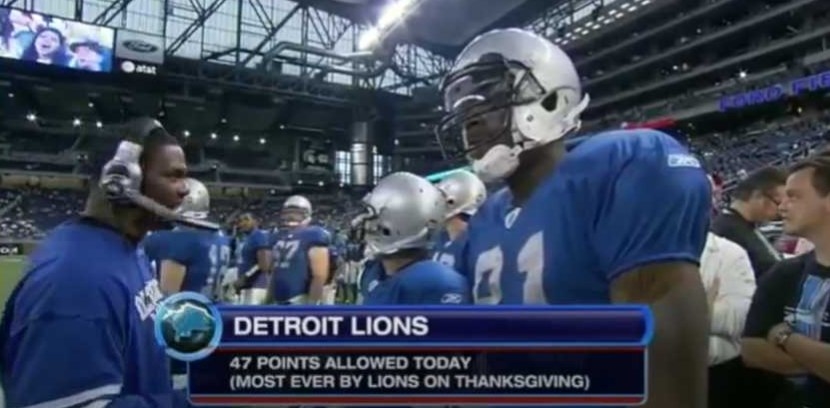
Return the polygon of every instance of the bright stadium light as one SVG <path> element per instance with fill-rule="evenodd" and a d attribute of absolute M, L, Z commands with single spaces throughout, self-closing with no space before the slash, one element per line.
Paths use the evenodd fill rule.
<path fill-rule="evenodd" d="M 35 114 L 33 113 L 29 113 L 26 115 L 26 119 L 31 122 L 35 122 L 37 118 Z"/>
<path fill-rule="evenodd" d="M 72 124 L 74 127 L 78 127 L 81 126 L 82 123 L 80 119 L 78 118 L 74 118 Z"/>
<path fill-rule="evenodd" d="M 217 139 L 218 135 L 214 132 L 215 133 L 211 133 L 210 136 L 211 139 Z"/>
<path fill-rule="evenodd" d="M 409 8 L 414 2 L 414 0 L 399 0 L 389 5 L 383 10 L 377 23 L 377 27 L 381 29 L 385 29 L 391 26 L 405 16 Z"/>
<path fill-rule="evenodd" d="M 240 138 L 238 135 L 234 135 L 233 137 L 233 141 L 236 142 L 237 142 L 241 139 Z"/>
<path fill-rule="evenodd" d="M 96 121 L 96 127 L 100 129 L 103 125 L 101 121 Z"/>
<path fill-rule="evenodd" d="M 379 42 L 381 35 L 380 29 L 373 27 L 362 33 L 359 39 L 358 46 L 360 49 L 365 50 L 373 47 Z"/>
<path fill-rule="evenodd" d="M 398 0 L 385 7 L 382 11 L 376 25 L 363 32 L 358 42 L 358 49 L 365 50 L 375 47 L 381 41 L 382 37 L 398 23 L 404 19 L 413 8 L 418 0 Z"/>

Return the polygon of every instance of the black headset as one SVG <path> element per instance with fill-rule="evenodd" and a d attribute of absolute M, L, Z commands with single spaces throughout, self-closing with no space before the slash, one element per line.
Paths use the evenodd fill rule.
<path fill-rule="evenodd" d="M 187 217 L 162 205 L 143 194 L 143 175 L 140 163 L 140 158 L 143 151 L 145 139 L 156 130 L 166 131 L 161 123 L 153 118 L 143 117 L 131 121 L 124 128 L 123 138 L 119 144 L 114 155 L 102 168 L 99 182 L 99 186 L 107 199 L 115 205 L 124 206 L 137 206 L 153 213 L 167 221 L 192 227 L 210 230 L 220 230 L 220 225 L 208 221 Z"/>

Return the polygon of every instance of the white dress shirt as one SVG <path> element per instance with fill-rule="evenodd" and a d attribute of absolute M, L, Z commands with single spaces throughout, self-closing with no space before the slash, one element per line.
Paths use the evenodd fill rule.
<path fill-rule="evenodd" d="M 700 272 L 707 295 L 715 297 L 711 312 L 709 344 L 709 365 L 715 365 L 740 356 L 740 341 L 746 318 L 756 286 L 755 278 L 747 252 L 738 244 L 709 232 L 701 259 Z M 719 287 L 715 288 L 715 279 L 719 280 Z M 717 294 L 713 295 L 712 290 L 717 290 Z"/>

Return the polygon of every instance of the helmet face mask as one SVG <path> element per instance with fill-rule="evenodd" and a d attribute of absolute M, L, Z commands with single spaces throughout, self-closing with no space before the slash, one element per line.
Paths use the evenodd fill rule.
<path fill-rule="evenodd" d="M 482 57 L 487 60 L 471 64 L 447 77 L 443 84 L 444 109 L 447 113 L 438 126 L 437 135 L 445 155 L 449 157 L 467 156 L 470 160 L 480 160 L 493 145 L 502 144 L 510 146 L 522 140 L 515 140 L 513 133 L 513 118 L 515 107 L 537 102 L 546 96 L 545 91 L 527 67 L 517 62 L 511 62 L 496 54 L 489 54 Z"/>
<path fill-rule="evenodd" d="M 289 227 L 293 227 L 298 226 L 302 224 L 309 219 L 310 215 L 306 209 L 297 207 L 284 207 L 280 212 L 280 225 Z"/>
<path fill-rule="evenodd" d="M 579 116 L 589 103 L 588 95 L 582 95 L 579 77 L 571 58 L 551 41 L 537 34 L 522 29 L 496 29 L 481 35 L 469 43 L 459 55 L 441 87 L 446 115 L 436 130 L 439 144 L 447 156 L 466 156 L 472 163 L 473 170 L 486 182 L 503 180 L 513 174 L 519 166 L 519 156 L 523 151 L 543 146 L 562 138 L 580 127 Z"/>

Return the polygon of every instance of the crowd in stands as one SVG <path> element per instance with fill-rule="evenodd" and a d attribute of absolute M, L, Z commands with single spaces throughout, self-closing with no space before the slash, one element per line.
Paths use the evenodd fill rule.
<path fill-rule="evenodd" d="M 695 136 L 686 141 L 706 163 L 709 170 L 723 180 L 727 189 L 754 169 L 769 165 L 785 165 L 805 155 L 826 143 L 830 136 L 830 111 L 809 118 L 794 117 L 772 123 L 759 122 L 747 128 L 730 132 Z M 47 231 L 68 217 L 79 212 L 83 207 L 85 192 L 78 190 L 47 190 L 36 188 L 19 189 L 0 189 L 0 239 L 39 239 Z M 266 196 L 254 199 L 240 197 L 236 198 L 212 197 L 212 216 L 216 221 L 227 222 L 242 212 L 250 212 L 258 219 L 262 228 L 274 228 L 277 224 L 277 216 L 284 197 Z M 330 194 L 320 194 L 308 196 L 315 207 L 315 221 L 332 230 L 344 231 L 351 214 L 356 213 L 359 208 L 358 197 L 341 192 Z"/>
<path fill-rule="evenodd" d="M 43 237 L 46 232 L 68 218 L 79 213 L 83 208 L 86 192 L 78 190 L 29 188 L 17 189 L 0 189 L 0 239 L 38 239 Z M 269 196 L 261 199 L 229 198 L 213 198 L 212 203 L 212 218 L 232 227 L 230 221 L 236 219 L 237 215 L 247 212 L 252 214 L 259 220 L 263 228 L 274 228 L 277 224 L 277 217 L 284 197 Z M 344 230 L 350 214 L 356 213 L 359 207 L 355 198 L 345 194 L 339 194 L 336 200 L 331 195 L 308 195 L 315 207 L 315 221 L 333 231 Z"/>

